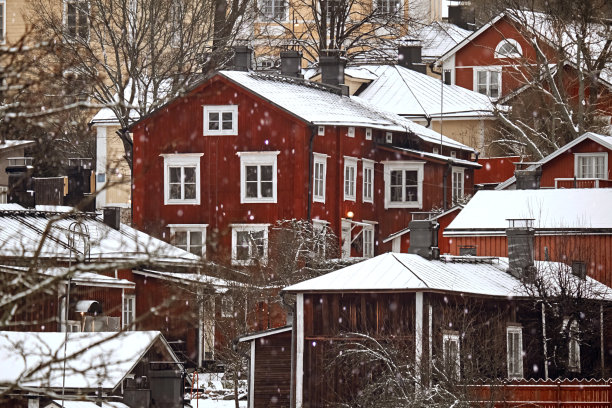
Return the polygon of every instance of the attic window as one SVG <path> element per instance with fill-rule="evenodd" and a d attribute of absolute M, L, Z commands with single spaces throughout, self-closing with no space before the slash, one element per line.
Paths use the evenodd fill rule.
<path fill-rule="evenodd" d="M 386 143 L 392 143 L 393 141 L 393 136 L 391 132 L 386 132 L 385 139 Z"/>
<path fill-rule="evenodd" d="M 365 139 L 368 140 L 372 140 L 372 129 L 370 128 L 366 128 L 365 133 Z"/>
<path fill-rule="evenodd" d="M 348 127 L 347 134 L 348 137 L 353 138 L 355 137 L 355 127 Z"/>
<path fill-rule="evenodd" d="M 503 39 L 497 46 L 495 52 L 495 58 L 501 59 L 502 58 L 518 58 L 522 56 L 522 49 L 520 45 L 516 40 L 512 39 Z"/>
<path fill-rule="evenodd" d="M 318 126 L 318 136 L 324 136 L 325 134 L 325 126 Z"/>
<path fill-rule="evenodd" d="M 238 135 L 238 124 L 237 120 L 238 112 L 238 105 L 210 105 L 208 106 L 204 106 L 204 130 L 203 132 L 204 136 L 225 135 Z"/>

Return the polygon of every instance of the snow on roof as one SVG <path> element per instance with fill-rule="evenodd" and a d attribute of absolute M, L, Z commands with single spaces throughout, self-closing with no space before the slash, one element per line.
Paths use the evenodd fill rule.
<path fill-rule="evenodd" d="M 464 208 L 445 230 L 444 236 L 463 234 L 474 235 L 478 231 L 488 231 L 504 234 L 508 224 L 507 219 L 533 218 L 535 229 L 605 229 L 612 230 L 612 212 L 608 206 L 612 201 L 612 189 L 539 189 L 537 190 L 509 190 L 497 191 L 493 190 L 477 192 Z"/>
<path fill-rule="evenodd" d="M 386 253 L 330 273 L 284 288 L 284 292 L 351 292 L 392 291 L 403 290 L 408 291 L 447 292 L 508 298 L 528 297 L 528 291 L 522 282 L 507 272 L 508 258 L 491 258 L 491 262 L 449 262 L 442 258 L 438 260 L 428 260 L 416 254 L 394 253 Z M 551 284 L 555 285 L 554 276 L 560 271 L 570 277 L 570 283 L 579 284 L 580 278 L 572 276 L 570 267 L 562 263 L 538 261 L 535 264 L 537 270 L 542 272 L 542 276 L 549 277 Z M 592 279 L 587 277 L 587 284 L 592 298 L 612 299 L 612 289 Z"/>
<path fill-rule="evenodd" d="M 269 329 L 241 336 L 236 339 L 240 342 L 244 342 L 254 340 L 260 338 L 287 332 L 292 330 L 292 325 L 287 325 L 281 327 Z"/>
<path fill-rule="evenodd" d="M 153 263 L 194 266 L 200 261 L 199 257 L 122 223 L 120 230 L 116 230 L 103 223 L 100 217 L 84 213 L 76 213 L 72 214 L 28 210 L 24 211 L 0 211 L 0 257 L 33 257 L 49 224 L 51 226 L 40 252 L 40 257 L 67 260 L 75 257 L 75 250 L 82 254 L 85 243 L 78 237 L 72 247 L 68 244 L 76 235 L 69 230 L 81 225 L 84 231 L 88 231 L 89 261 L 125 261 L 143 263 Z"/>
<path fill-rule="evenodd" d="M 92 117 L 91 123 L 93 126 L 100 125 L 115 125 L 119 126 L 120 124 L 115 113 L 112 109 L 106 107 L 99 110 L 93 118 Z M 136 109 L 130 109 L 130 121 L 137 121 L 140 117 Z"/>
<path fill-rule="evenodd" d="M 115 389 L 134 368 L 156 341 L 162 341 L 168 353 L 174 361 L 178 360 L 158 331 L 100 332 L 61 333 L 57 332 L 15 332 L 1 331 L 0 336 L 0 360 L 2 367 L 12 368 L 0 370 L 0 383 L 5 385 L 16 384 L 21 387 L 60 389 L 64 381 L 64 345 L 66 349 L 65 387 L 71 389 L 96 389 L 100 386 L 105 389 Z M 66 334 L 69 339 L 65 344 Z"/>
<path fill-rule="evenodd" d="M 465 150 L 474 151 L 474 149 L 409 120 L 375 106 L 358 97 L 348 97 L 332 92 L 324 85 L 292 78 L 260 73 L 240 71 L 220 71 L 221 75 L 298 117 L 315 125 L 328 125 L 369 127 L 391 131 L 406 132 L 412 132 L 426 142 L 439 143 L 442 137 L 443 145 Z"/>
<path fill-rule="evenodd" d="M 77 271 L 71 275 L 72 283 L 76 285 L 91 286 L 113 287 L 122 288 L 135 288 L 135 283 L 125 279 L 120 279 L 92 272 L 79 272 Z M 58 267 L 41 267 L 36 272 L 48 276 L 63 277 L 67 277 L 70 272 L 70 268 Z M 0 271 L 11 273 L 27 273 L 31 268 L 18 266 L 0 265 Z"/>
<path fill-rule="evenodd" d="M 360 93 L 359 97 L 381 108 L 403 116 L 429 118 L 440 117 L 442 113 L 444 118 L 463 117 L 494 117 L 495 106 L 488 96 L 454 85 L 441 84 L 440 80 L 424 74 L 396 65 L 381 65 L 368 67 L 379 77 Z M 441 108 L 441 92 L 444 97 L 444 102 Z"/>
<path fill-rule="evenodd" d="M 155 271 L 148 269 L 146 269 L 132 271 L 136 274 L 147 276 L 180 283 L 194 283 L 213 286 L 216 293 L 226 293 L 230 288 L 234 288 L 244 286 L 244 284 L 203 274 L 185 273 L 179 273 L 160 271 Z"/>
<path fill-rule="evenodd" d="M 3 153 L 3 151 L 8 151 L 19 147 L 23 148 L 31 146 L 33 146 L 35 142 L 34 141 L 26 140 L 5 140 L 5 142 L 4 143 L 0 143 L 0 153 Z"/>
<path fill-rule="evenodd" d="M 120 402 L 106 401 L 101 401 L 101 406 L 97 405 L 95 401 L 73 401 L 65 400 L 63 401 L 59 400 L 55 400 L 44 408 L 59 408 L 63 406 L 65 408 L 125 408 L 129 408 L 129 406 Z"/>
<path fill-rule="evenodd" d="M 393 150 L 402 151 L 425 157 L 441 160 L 460 166 L 468 167 L 481 168 L 482 165 L 474 161 L 465 160 L 439 154 L 432 153 L 411 149 L 393 146 L 390 146 Z"/>
<path fill-rule="evenodd" d="M 444 54 L 450 49 L 470 35 L 472 31 L 464 29 L 451 23 L 438 21 L 434 21 L 420 29 L 417 34 L 407 39 L 418 39 L 422 46 L 422 60 L 429 62 L 434 61 Z"/>
<path fill-rule="evenodd" d="M 549 162 L 563 153 L 586 140 L 589 139 L 611 150 L 612 150 L 612 136 L 599 134 L 592 132 L 587 132 L 545 157 L 538 161 L 536 165 L 541 165 Z M 516 182 L 516 178 L 513 176 L 496 186 L 495 190 L 504 190 Z M 533 169 L 535 165 L 533 165 L 528 168 Z"/>

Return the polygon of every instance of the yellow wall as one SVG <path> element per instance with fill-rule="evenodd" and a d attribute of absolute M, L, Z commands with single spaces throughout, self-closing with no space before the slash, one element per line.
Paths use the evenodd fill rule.
<path fill-rule="evenodd" d="M 21 40 L 26 32 L 26 24 L 23 16 L 27 13 L 27 4 L 25 0 L 6 0 L 6 22 L 7 44 L 13 44 Z"/>
<path fill-rule="evenodd" d="M 478 150 L 483 157 L 494 151 L 493 147 L 489 146 L 495 135 L 496 125 L 496 120 L 471 120 L 461 119 L 457 120 L 449 119 L 444 119 L 442 126 L 442 133 L 446 136 Z M 430 127 L 437 132 L 440 132 L 440 120 L 432 120 Z"/>
<path fill-rule="evenodd" d="M 109 186 L 106 191 L 106 201 L 107 205 L 116 204 L 130 204 L 131 200 L 131 172 L 127 163 L 124 157 L 124 149 L 123 144 L 116 132 L 120 126 L 111 126 L 106 128 L 107 179 Z"/>

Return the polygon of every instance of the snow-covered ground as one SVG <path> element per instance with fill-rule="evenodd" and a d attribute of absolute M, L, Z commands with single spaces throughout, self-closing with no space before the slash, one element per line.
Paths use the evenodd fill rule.
<path fill-rule="evenodd" d="M 221 400 L 205 399 L 203 400 L 192 400 L 190 404 L 194 408 L 235 408 L 235 400 Z M 239 404 L 240 408 L 247 408 L 247 401 L 240 401 Z"/>

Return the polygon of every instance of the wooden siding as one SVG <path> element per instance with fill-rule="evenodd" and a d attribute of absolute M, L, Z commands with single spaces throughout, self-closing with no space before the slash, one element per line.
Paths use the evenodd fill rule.
<path fill-rule="evenodd" d="M 551 261 L 565 262 L 571 265 L 573 260 L 586 262 L 588 275 L 607 285 L 612 287 L 612 235 L 560 234 L 562 235 L 536 235 L 534 243 L 534 256 L 536 260 L 546 260 L 546 253 Z M 491 256 L 508 257 L 507 240 L 505 236 L 479 236 L 475 235 L 467 237 L 451 237 L 450 242 L 450 254 L 459 255 L 460 246 L 477 246 L 477 256 Z"/>
<path fill-rule="evenodd" d="M 254 408 L 279 407 L 289 407 L 291 360 L 291 331 L 286 332 L 255 339 L 255 351 Z"/>

